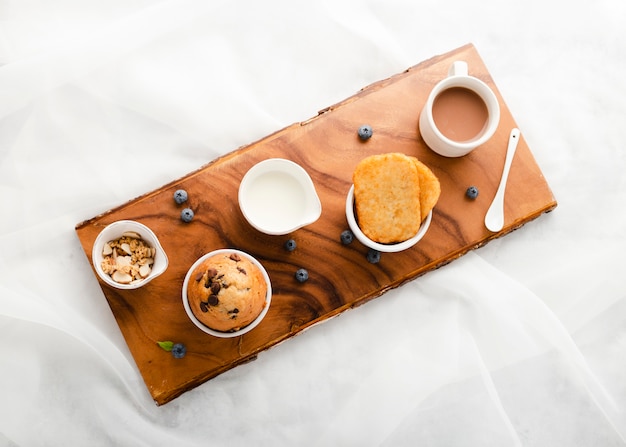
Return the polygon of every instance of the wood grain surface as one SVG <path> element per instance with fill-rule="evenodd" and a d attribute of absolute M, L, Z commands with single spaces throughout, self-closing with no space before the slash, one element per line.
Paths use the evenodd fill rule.
<path fill-rule="evenodd" d="M 76 226 L 77 234 L 90 262 L 93 241 L 105 225 L 126 218 L 144 223 L 156 233 L 171 261 L 166 272 L 144 287 L 128 291 L 112 289 L 101 281 L 100 285 L 147 386 L 156 403 L 161 405 L 223 372 L 255 358 L 260 353 L 308 327 L 379 296 L 385 292 L 449 262 L 491 240 L 504 235 L 557 206 L 555 199 L 522 135 L 510 173 L 505 202 L 505 228 L 499 233 L 490 233 L 482 222 L 500 180 L 509 133 L 515 122 L 474 46 L 470 44 L 433 58 L 389 78 L 370 85 L 339 104 L 328 107 L 306 122 L 297 123 L 215 160 L 186 176 Z M 415 247 L 400 253 L 384 253 L 379 264 L 370 264 L 366 259 L 367 249 L 356 241 L 346 247 L 340 243 L 339 235 L 347 226 L 344 208 L 354 166 L 366 155 L 395 151 L 417 156 L 438 175 L 443 189 L 429 231 Z M 274 294 L 268 315 L 257 328 L 238 338 L 220 339 L 204 333 L 193 325 L 182 307 L 181 288 L 186 272 L 198 257 L 218 248 L 236 248 L 252 254 L 263 263 L 271 278 Z M 467 60 L 470 74 L 481 79 L 493 88 L 501 105 L 501 121 L 494 138 L 465 157 L 450 159 L 439 156 L 426 147 L 418 132 L 418 115 L 433 85 L 445 76 L 454 60 Z M 302 165 L 312 178 L 323 205 L 320 220 L 287 236 L 266 236 L 253 229 L 244 219 L 237 204 L 238 184 L 247 170 L 259 161 L 274 157 L 288 158 Z M 173 201 L 173 192 L 180 188 L 187 190 L 195 218 L 190 224 L 179 220 L 182 207 Z M 182 342 L 187 346 L 187 355 L 179 361 L 156 345 L 163 340 Z M 374 136 L 364 143 L 357 138 L 357 128 L 364 123 L 374 128 Z M 303 284 L 294 280 L 294 272 L 301 267 L 309 271 L 310 279 Z M 481 195 L 473 202 L 463 196 L 469 185 L 478 186 Z M 298 244 L 296 251 L 287 252 L 282 244 L 292 237 Z"/>

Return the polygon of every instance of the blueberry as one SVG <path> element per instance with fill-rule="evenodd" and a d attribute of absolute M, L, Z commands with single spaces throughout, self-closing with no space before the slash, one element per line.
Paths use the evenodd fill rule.
<path fill-rule="evenodd" d="M 469 186 L 471 187 L 467 188 L 466 193 L 465 193 L 468 198 L 472 200 L 477 198 L 479 192 L 477 188 L 474 186 Z"/>
<path fill-rule="evenodd" d="M 307 269 L 301 268 L 297 270 L 295 274 L 295 277 L 297 281 L 302 283 L 308 280 L 309 277 Z"/>
<path fill-rule="evenodd" d="M 181 214 L 181 218 L 183 221 L 188 223 L 189 222 L 194 218 L 194 212 L 190 208 L 186 208 L 182 210 Z"/>
<path fill-rule="evenodd" d="M 186 191 L 182 189 L 180 189 L 175 191 L 174 195 L 174 199 L 177 204 L 181 204 L 187 201 L 188 199 L 188 195 Z"/>
<path fill-rule="evenodd" d="M 341 236 L 340 236 L 342 244 L 347 245 L 353 242 L 354 238 L 354 233 L 350 230 L 344 230 L 341 234 Z"/>
<path fill-rule="evenodd" d="M 362 125 L 358 130 L 358 135 L 360 139 L 365 141 L 366 140 L 372 137 L 373 133 L 372 127 L 368 125 Z"/>
<path fill-rule="evenodd" d="M 186 354 L 186 348 L 184 344 L 180 343 L 177 343 L 172 346 L 171 353 L 174 358 L 178 359 L 183 358 Z"/>
<path fill-rule="evenodd" d="M 295 250 L 297 246 L 296 242 L 294 239 L 290 239 L 285 242 L 284 247 L 286 250 L 290 252 Z"/>
<path fill-rule="evenodd" d="M 369 250 L 366 257 L 367 257 L 368 262 L 372 263 L 373 264 L 378 263 L 380 260 L 381 255 L 380 252 L 374 249 L 369 249 Z"/>

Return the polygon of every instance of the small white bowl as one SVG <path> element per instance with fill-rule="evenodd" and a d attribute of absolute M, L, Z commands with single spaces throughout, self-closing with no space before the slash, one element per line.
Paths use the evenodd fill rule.
<path fill-rule="evenodd" d="M 238 199 L 240 208 L 246 220 L 257 230 L 268 235 L 283 235 L 316 221 L 321 216 L 321 203 L 316 191 L 312 180 L 304 168 L 292 161 L 279 158 L 272 158 L 260 162 L 253 166 L 244 176 L 241 181 L 238 192 Z"/>
<path fill-rule="evenodd" d="M 106 283 L 114 288 L 130 290 L 131 289 L 136 289 L 145 285 L 155 278 L 162 274 L 168 268 L 168 258 L 157 237 L 148 227 L 138 222 L 129 220 L 121 220 L 110 224 L 100 232 L 95 241 L 92 250 L 92 261 L 95 269 L 99 277 Z M 101 264 L 103 260 L 103 248 L 106 243 L 121 237 L 124 233 L 131 231 L 139 234 L 143 240 L 156 249 L 156 253 L 154 257 L 154 262 L 150 274 L 145 278 L 139 281 L 128 284 L 122 284 L 115 281 L 107 274 L 102 269 Z"/>
<path fill-rule="evenodd" d="M 219 249 L 208 253 L 199 258 L 189 269 L 185 277 L 182 288 L 182 300 L 185 311 L 192 322 L 200 329 L 206 333 L 221 338 L 231 338 L 240 336 L 252 330 L 263 320 L 269 309 L 272 296 L 272 290 L 269 275 L 261 263 L 256 259 L 247 253 L 234 249 Z M 235 253 L 242 257 L 247 259 L 259 268 L 264 278 L 267 288 L 266 300 L 265 305 L 260 314 L 251 323 L 237 331 L 229 332 L 216 331 L 204 325 L 201 321 L 196 318 L 191 309 L 188 301 L 187 292 L 188 285 L 191 276 L 196 267 L 206 259 L 221 253 Z"/>
<path fill-rule="evenodd" d="M 432 210 L 424 220 L 421 225 L 416 235 L 405 241 L 393 244 L 382 244 L 374 241 L 369 238 L 362 232 L 357 223 L 354 208 L 354 185 L 352 185 L 349 190 L 346 201 L 346 215 L 349 226 L 355 236 L 363 245 L 381 252 L 399 252 L 407 249 L 415 245 L 418 241 L 422 239 L 429 227 L 432 219 Z"/>

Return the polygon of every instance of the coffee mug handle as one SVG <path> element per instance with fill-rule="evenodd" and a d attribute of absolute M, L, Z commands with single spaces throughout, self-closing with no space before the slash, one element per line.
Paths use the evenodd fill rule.
<path fill-rule="evenodd" d="M 448 73 L 448 77 L 457 76 L 468 76 L 468 66 L 466 62 L 464 61 L 455 61 L 450 67 Z"/>

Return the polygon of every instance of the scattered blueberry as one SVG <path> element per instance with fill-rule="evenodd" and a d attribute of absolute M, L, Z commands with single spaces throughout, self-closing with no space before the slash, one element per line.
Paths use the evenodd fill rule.
<path fill-rule="evenodd" d="M 290 239 L 285 242 L 284 247 L 286 250 L 290 252 L 295 250 L 297 246 L 296 242 L 294 239 Z"/>
<path fill-rule="evenodd" d="M 342 244 L 347 245 L 353 242 L 354 238 L 354 233 L 350 230 L 344 230 L 341 234 L 341 236 L 340 236 Z"/>
<path fill-rule="evenodd" d="M 178 359 L 183 358 L 186 354 L 186 348 L 184 344 L 180 343 L 175 343 L 177 344 L 174 344 L 171 350 L 171 353 L 174 358 Z"/>
<path fill-rule="evenodd" d="M 157 345 L 164 350 L 171 353 L 173 357 L 178 358 L 183 358 L 186 353 L 186 347 L 181 343 L 175 343 L 171 341 L 157 341 Z"/>
<path fill-rule="evenodd" d="M 295 274 L 295 277 L 297 281 L 302 283 L 308 280 L 309 277 L 307 269 L 301 268 L 297 270 Z"/>
<path fill-rule="evenodd" d="M 366 140 L 372 137 L 373 133 L 372 127 L 368 125 L 362 125 L 358 130 L 358 135 L 361 140 Z"/>
<path fill-rule="evenodd" d="M 381 255 L 380 252 L 374 249 L 369 249 L 368 253 L 367 254 L 367 261 L 373 264 L 378 263 L 380 260 Z"/>
<path fill-rule="evenodd" d="M 194 218 L 194 212 L 190 208 L 186 208 L 182 210 L 181 214 L 181 218 L 183 221 L 188 223 L 189 222 Z"/>
<path fill-rule="evenodd" d="M 188 195 L 186 191 L 182 189 L 180 189 L 175 191 L 174 195 L 174 199 L 177 204 L 181 204 L 187 201 L 188 199 Z"/>
<path fill-rule="evenodd" d="M 473 199 L 472 200 L 477 198 L 479 192 L 477 188 L 474 186 L 470 186 L 466 191 L 466 195 L 469 199 Z"/>

